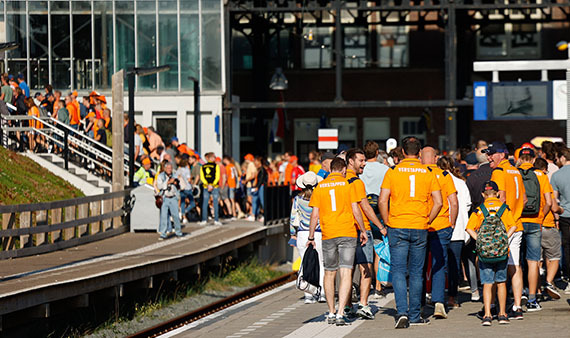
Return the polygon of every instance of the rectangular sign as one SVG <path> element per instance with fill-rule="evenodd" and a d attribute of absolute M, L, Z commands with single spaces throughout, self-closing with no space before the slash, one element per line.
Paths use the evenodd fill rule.
<path fill-rule="evenodd" d="M 324 150 L 338 149 L 338 129 L 318 129 L 318 148 Z"/>
<path fill-rule="evenodd" d="M 566 80 L 554 80 L 552 88 L 553 106 L 553 120 L 566 120 L 568 116 L 567 91 L 567 85 Z"/>
<path fill-rule="evenodd" d="M 473 117 L 475 121 L 482 121 L 487 120 L 487 88 L 488 90 L 487 82 L 474 82 L 474 117 Z"/>

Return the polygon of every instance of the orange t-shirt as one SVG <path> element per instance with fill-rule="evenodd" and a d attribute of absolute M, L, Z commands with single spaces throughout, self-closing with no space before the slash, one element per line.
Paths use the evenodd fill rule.
<path fill-rule="evenodd" d="M 39 109 L 35 106 L 34 106 L 29 109 L 28 114 L 29 116 L 40 117 Z M 43 123 L 33 119 L 30 120 L 30 127 L 40 129 L 44 128 L 43 127 Z"/>
<path fill-rule="evenodd" d="M 500 191 L 506 191 L 506 199 L 505 201 L 511 210 L 517 226 L 517 231 L 523 231 L 523 227 L 521 217 L 524 206 L 524 197 L 526 193 L 522 179 L 522 176 L 517 168 L 511 165 L 508 160 L 503 160 L 498 167 L 493 170 L 491 178 L 497 185 Z"/>
<path fill-rule="evenodd" d="M 485 218 L 479 206 L 471 215 L 467 224 L 466 229 L 470 229 L 477 232 L 479 229 Z M 490 213 L 491 214 L 495 213 L 499 210 L 503 203 L 497 198 L 487 198 L 484 202 L 485 206 Z M 509 208 L 508 208 L 502 213 L 501 219 L 507 231 L 512 227 L 517 225 Z"/>
<path fill-rule="evenodd" d="M 362 209 L 360 205 L 361 200 L 367 198 L 365 187 L 363 181 L 359 179 L 355 172 L 352 170 L 346 170 L 346 178 L 350 185 L 351 189 L 354 189 L 353 193 L 358 197 L 359 207 L 361 211 L 364 224 L 366 230 L 369 231 L 371 230 L 370 222 Z M 357 230 L 360 229 L 355 219 L 354 223 Z"/>
<path fill-rule="evenodd" d="M 432 192 L 442 190 L 435 176 L 417 159 L 408 158 L 403 160 L 396 166 L 387 171 L 382 184 L 381 188 L 390 190 L 390 205 L 388 225 L 393 228 L 419 229 L 424 230 L 428 229 L 428 225 L 430 209 L 429 206 Z"/>
<path fill-rule="evenodd" d="M 236 188 L 237 178 L 237 171 L 235 168 L 234 164 L 230 163 L 226 166 L 225 166 L 227 177 L 227 184 L 229 188 Z"/>
<path fill-rule="evenodd" d="M 290 185 L 292 177 L 292 173 L 293 167 L 290 163 L 288 163 L 285 170 L 284 184 L 286 185 Z"/>
<path fill-rule="evenodd" d="M 110 125 L 111 118 L 104 118 L 105 124 L 105 128 L 109 128 L 109 123 Z"/>
<path fill-rule="evenodd" d="M 432 232 L 441 230 L 451 226 L 450 218 L 448 197 L 454 193 L 457 193 L 451 176 L 448 172 L 441 169 L 435 165 L 427 165 L 428 169 L 434 174 L 437 180 L 440 185 L 443 203 L 442 207 L 438 215 L 434 220 L 428 227 L 428 230 Z M 429 208 L 431 209 L 433 206 L 433 200 L 430 198 Z"/>
<path fill-rule="evenodd" d="M 539 183 L 540 189 L 540 207 L 539 214 L 535 217 L 521 217 L 521 221 L 524 223 L 530 223 L 543 224 L 545 220 L 545 216 L 543 210 L 544 206 L 546 202 L 544 196 L 545 194 L 554 192 L 546 174 L 544 174 L 540 169 L 535 169 L 534 171 L 537 177 Z M 533 165 L 529 163 L 523 163 L 518 167 L 524 170 L 532 169 Z M 551 214 L 551 212 L 548 213 Z"/>
<path fill-rule="evenodd" d="M 356 238 L 357 233 L 354 224 L 354 218 L 352 210 L 352 204 L 359 201 L 358 197 L 354 194 L 347 180 L 339 173 L 332 173 L 324 180 L 320 182 L 313 192 L 308 206 L 319 208 L 319 219 L 322 235 L 322 239 L 325 240 L 340 237 L 349 237 Z"/>
<path fill-rule="evenodd" d="M 79 124 L 80 120 L 80 113 L 79 111 L 73 103 L 71 103 L 66 106 L 66 107 L 69 112 L 70 120 L 70 125 L 75 125 Z"/>

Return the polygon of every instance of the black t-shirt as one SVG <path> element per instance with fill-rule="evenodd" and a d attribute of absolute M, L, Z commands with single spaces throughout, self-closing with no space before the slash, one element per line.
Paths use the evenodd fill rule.
<path fill-rule="evenodd" d="M 485 182 L 491 179 L 492 171 L 493 171 L 488 163 L 485 163 L 467 177 L 466 183 L 469 190 L 472 202 L 470 213 L 480 206 L 484 201 L 482 194 L 482 188 Z"/>
<path fill-rule="evenodd" d="M 105 128 L 101 128 L 97 130 L 97 135 L 101 137 L 99 141 L 97 141 L 103 144 L 106 145 L 107 143 L 106 131 Z"/>

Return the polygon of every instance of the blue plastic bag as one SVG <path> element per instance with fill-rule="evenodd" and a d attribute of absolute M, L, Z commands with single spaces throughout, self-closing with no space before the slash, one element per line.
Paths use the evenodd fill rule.
<path fill-rule="evenodd" d="M 379 257 L 377 280 L 381 282 L 387 282 L 392 283 L 392 275 L 390 269 L 390 251 L 389 244 L 387 236 L 383 236 L 383 241 L 374 246 L 375 251 Z"/>

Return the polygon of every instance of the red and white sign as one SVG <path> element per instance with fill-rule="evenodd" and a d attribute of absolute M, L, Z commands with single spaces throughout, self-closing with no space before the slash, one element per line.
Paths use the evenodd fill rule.
<path fill-rule="evenodd" d="M 318 129 L 318 148 L 324 150 L 338 149 L 338 130 L 336 129 Z"/>

